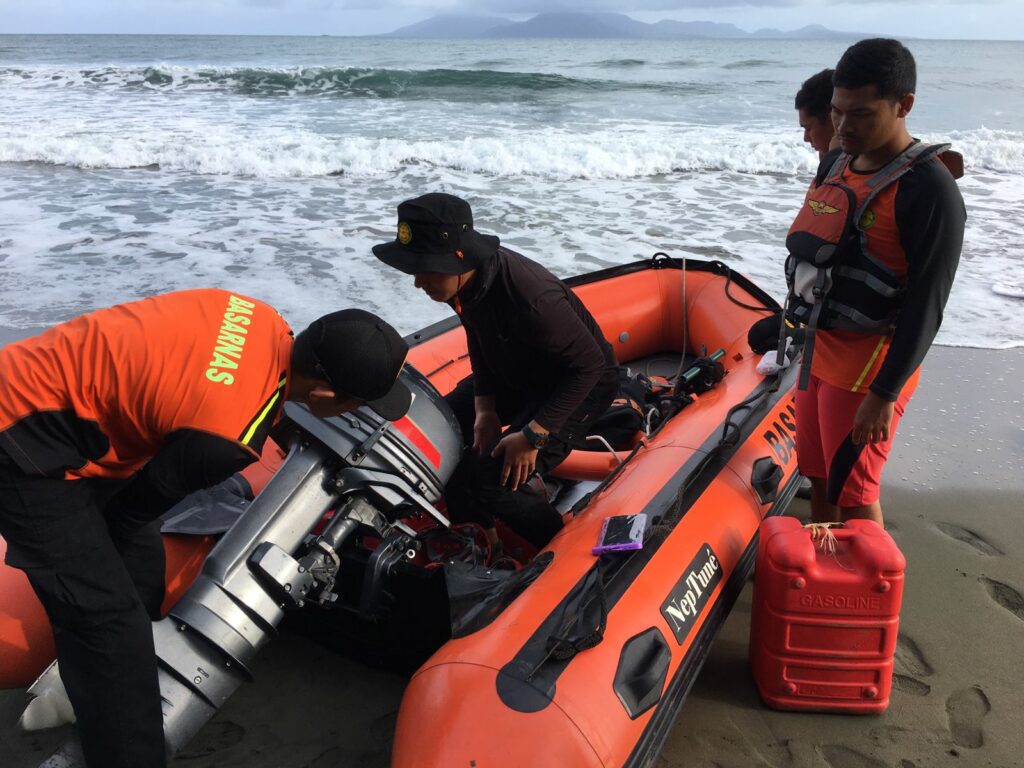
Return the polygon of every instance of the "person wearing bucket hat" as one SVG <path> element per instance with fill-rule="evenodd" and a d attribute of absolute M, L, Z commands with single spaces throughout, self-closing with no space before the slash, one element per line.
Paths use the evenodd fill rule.
<path fill-rule="evenodd" d="M 543 547 L 562 525 L 561 517 L 540 491 L 541 483 L 526 482 L 555 468 L 576 444 L 583 442 L 592 423 L 607 410 L 618 391 L 619 371 L 612 350 L 591 314 L 564 283 L 541 265 L 501 245 L 497 237 L 475 231 L 470 204 L 452 194 L 432 193 L 399 204 L 396 239 L 373 247 L 373 254 L 386 264 L 414 277 L 414 284 L 434 300 L 447 303 L 457 312 L 466 332 L 472 372 L 447 397 L 470 445 L 445 491 L 452 519 L 480 521 L 493 545 L 499 545 L 495 516 L 535 547 Z"/>
<path fill-rule="evenodd" d="M 318 417 L 336 416 L 365 404 L 387 420 L 401 417 L 410 405 L 411 393 L 398 379 L 408 348 L 392 326 L 368 312 L 351 308 L 323 316 L 293 340 L 289 326 L 270 305 L 223 289 L 200 289 L 170 293 L 81 315 L 37 336 L 0 347 L 0 533 L 6 541 L 6 564 L 23 570 L 51 621 L 61 676 L 76 716 L 87 766 L 161 766 L 165 764 L 162 712 L 151 622 L 159 617 L 164 594 L 164 554 L 159 517 L 188 493 L 215 485 L 257 459 L 286 399 L 306 404 Z"/>

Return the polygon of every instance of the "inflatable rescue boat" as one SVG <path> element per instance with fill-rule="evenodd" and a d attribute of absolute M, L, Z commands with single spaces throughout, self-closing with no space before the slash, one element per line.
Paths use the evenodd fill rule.
<path fill-rule="evenodd" d="M 593 450 L 574 450 L 540 489 L 563 514 L 565 526 L 541 552 L 501 527 L 505 558 L 495 563 L 477 525 L 452 525 L 444 512 L 443 489 L 461 454 L 463 439 L 443 396 L 470 372 L 465 335 L 455 317 L 411 335 L 406 380 L 415 395 L 409 415 L 391 425 L 365 409 L 324 421 L 288 403 L 285 434 L 244 477 L 255 498 L 238 500 L 233 513 L 206 530 L 179 509 L 164 531 L 168 555 L 166 618 L 154 624 L 168 752 L 180 751 L 242 683 L 251 681 L 250 663 L 288 612 L 353 633 L 405 624 L 390 634 L 399 653 L 414 627 L 433 653 L 414 673 L 402 701 L 394 740 L 393 766 L 641 766 L 654 760 L 720 628 L 753 567 L 760 520 L 784 511 L 799 483 L 793 446 L 795 365 L 763 377 L 746 337 L 750 326 L 780 308 L 765 292 L 721 263 L 658 256 L 567 280 L 598 321 L 621 363 L 645 382 L 641 429 L 619 446 L 595 435 Z M 23 687 L 47 667 L 53 655 L 47 620 L 21 572 L 3 566 L 0 573 L 0 687 Z M 607 517 L 645 514 L 646 531 L 628 551 L 593 552 Z M 44 688 L 52 666 L 32 688 Z"/>

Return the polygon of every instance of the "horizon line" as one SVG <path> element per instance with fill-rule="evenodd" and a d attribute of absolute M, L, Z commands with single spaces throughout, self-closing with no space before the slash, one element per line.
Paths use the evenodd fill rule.
<path fill-rule="evenodd" d="M 384 38 L 403 40 L 493 40 L 494 38 L 481 36 L 435 37 L 395 35 L 395 31 L 352 35 L 340 33 L 273 33 L 251 32 L 30 32 L 0 32 L 0 38 L 22 36 L 109 36 L 162 37 L 228 37 L 339 38 L 351 39 Z M 633 40 L 645 42 L 676 42 L 692 40 L 707 41 L 735 41 L 794 40 L 824 42 L 848 39 L 844 37 L 825 38 L 819 37 L 753 37 L 754 33 L 747 33 L 751 37 L 703 37 L 653 38 L 616 36 L 612 37 L 567 37 L 521 36 L 500 39 L 506 42 L 513 40 Z M 943 42 L 1004 42 L 1011 43 L 1024 42 L 1024 38 L 955 38 L 896 35 L 891 33 L 860 33 L 828 29 L 840 35 L 848 34 L 850 39 L 863 39 L 863 35 Z"/>

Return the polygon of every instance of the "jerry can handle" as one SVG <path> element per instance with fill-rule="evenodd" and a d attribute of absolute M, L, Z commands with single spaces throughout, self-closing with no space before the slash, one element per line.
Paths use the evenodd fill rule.
<path fill-rule="evenodd" d="M 810 533 L 812 541 L 825 540 L 831 539 L 846 541 L 852 538 L 859 532 L 855 529 L 846 527 L 844 523 L 809 523 L 802 527 Z"/>

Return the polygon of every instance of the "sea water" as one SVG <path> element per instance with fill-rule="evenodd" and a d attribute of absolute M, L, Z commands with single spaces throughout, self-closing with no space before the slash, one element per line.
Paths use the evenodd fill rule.
<path fill-rule="evenodd" d="M 458 194 L 472 201 L 478 227 L 565 277 L 647 257 L 656 252 L 726 262 L 781 298 L 785 235 L 817 165 L 817 155 L 803 142 L 792 100 L 802 80 L 837 61 L 848 42 L 743 40 L 679 41 L 565 40 L 437 41 L 331 37 L 0 36 L 0 327 L 25 330 L 52 324 L 90 309 L 173 289 L 216 285 L 271 301 L 296 328 L 337 307 L 361 306 L 381 314 L 406 333 L 451 313 L 412 287 L 412 279 L 378 264 L 369 247 L 395 237 L 397 202 L 432 190 Z M 923 141 L 950 141 L 965 157 L 966 173 L 960 184 L 969 214 L 964 251 L 938 342 L 992 348 L 1024 346 L 1024 248 L 1024 42 L 910 41 L 918 62 L 919 88 L 908 126 Z"/>

